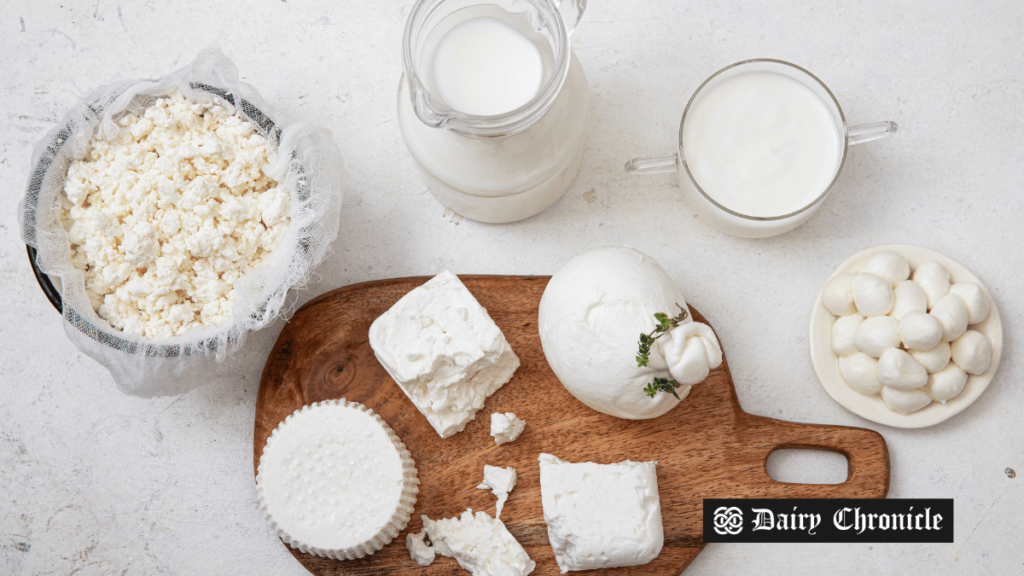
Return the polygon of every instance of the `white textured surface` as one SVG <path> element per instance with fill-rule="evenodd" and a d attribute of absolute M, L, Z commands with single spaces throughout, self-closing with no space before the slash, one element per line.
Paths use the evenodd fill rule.
<path fill-rule="evenodd" d="M 167 574 L 306 573 L 274 536 L 256 507 L 252 460 L 253 409 L 262 363 L 283 323 L 250 339 L 245 352 L 209 376 L 211 383 L 178 399 L 140 400 L 121 396 L 104 370 L 72 347 L 31 275 L 14 214 L 28 175 L 30 148 L 81 95 L 116 78 L 160 76 L 189 62 L 200 47 L 220 45 L 269 102 L 333 129 L 351 178 L 334 253 L 319 270 L 321 282 L 299 294 L 300 301 L 352 282 L 453 270 L 458 273 L 551 274 L 576 253 L 599 244 L 631 244 L 656 258 L 718 331 L 745 410 L 783 419 L 877 428 L 888 442 L 893 467 L 891 497 L 955 497 L 955 544 L 773 545 L 711 545 L 698 556 L 686 575 L 730 573 L 853 574 L 880 573 L 1019 574 L 1024 566 L 1018 527 L 1024 510 L 1024 476 L 1008 478 L 1007 467 L 1024 474 L 1022 323 L 1024 184 L 1024 38 L 1024 4 L 1012 1 L 719 2 L 594 1 L 572 40 L 594 95 L 589 140 L 581 174 L 563 200 L 534 219 L 506 226 L 479 225 L 448 213 L 426 192 L 397 133 L 394 97 L 400 73 L 399 41 L 411 0 L 365 3 L 316 0 L 205 3 L 8 1 L 0 4 L 0 281 L 5 291 L 0 356 L 0 573 Z M 948 422 L 924 430 L 897 430 L 852 416 L 829 398 L 815 378 L 807 352 L 807 328 L 814 297 L 836 265 L 861 248 L 897 241 L 925 245 L 964 263 L 986 283 L 1004 317 L 1005 351 L 996 380 L 973 406 Z M 810 69 L 832 88 L 852 123 L 897 120 L 901 130 L 893 138 L 853 148 L 835 193 L 806 225 L 776 239 L 744 240 L 725 236 L 697 220 L 681 198 L 672 176 L 628 177 L 621 165 L 632 156 L 671 151 L 685 100 L 706 76 L 735 60 L 764 56 L 786 59 Z"/>

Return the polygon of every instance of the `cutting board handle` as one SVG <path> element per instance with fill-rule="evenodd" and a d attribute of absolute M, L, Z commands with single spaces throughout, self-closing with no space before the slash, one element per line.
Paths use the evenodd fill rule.
<path fill-rule="evenodd" d="M 890 464 L 887 446 L 881 435 L 873 430 L 852 427 L 793 423 L 761 417 L 751 416 L 750 425 L 764 433 L 769 443 L 760 466 L 767 484 L 765 498 L 883 498 L 888 494 L 890 475 Z M 779 482 L 771 479 L 767 472 L 767 458 L 776 449 L 806 449 L 834 451 L 843 455 L 848 459 L 849 472 L 847 480 L 838 484 L 803 484 Z"/>

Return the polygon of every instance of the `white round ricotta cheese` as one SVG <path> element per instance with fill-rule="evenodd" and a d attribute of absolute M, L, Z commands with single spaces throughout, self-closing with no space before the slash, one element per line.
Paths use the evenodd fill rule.
<path fill-rule="evenodd" d="M 405 445 L 379 416 L 363 405 L 342 399 L 321 402 L 306 406 L 286 418 L 272 433 L 261 455 L 257 478 L 257 489 L 260 507 L 282 540 L 300 551 L 334 559 L 353 559 L 372 554 L 391 542 L 408 523 L 418 492 L 417 470 Z"/>
<path fill-rule="evenodd" d="M 687 328 L 692 321 L 689 317 L 674 331 L 659 338 L 651 348 L 648 367 L 638 367 L 636 360 L 640 333 L 650 333 L 658 324 L 654 313 L 665 313 L 672 318 L 688 308 L 683 296 L 664 269 L 652 258 L 630 247 L 611 246 L 593 249 L 577 255 L 554 275 L 545 289 L 539 308 L 539 333 L 546 359 L 559 380 L 571 394 L 588 406 L 600 412 L 627 419 L 645 419 L 660 416 L 681 402 L 670 393 L 658 392 L 652 399 L 643 390 L 656 377 L 674 379 L 682 385 L 675 389 L 680 398 L 684 398 L 693 384 L 702 379 L 722 362 L 720 345 L 710 329 Z"/>

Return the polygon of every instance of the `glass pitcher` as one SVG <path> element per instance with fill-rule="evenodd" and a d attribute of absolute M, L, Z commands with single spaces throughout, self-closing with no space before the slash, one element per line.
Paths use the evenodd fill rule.
<path fill-rule="evenodd" d="M 588 85 L 582 67 L 571 51 L 568 38 L 584 12 L 586 0 L 418 0 L 407 19 L 403 40 L 403 74 L 398 93 L 398 117 L 401 134 L 431 193 L 448 208 L 472 220 L 495 223 L 512 222 L 533 216 L 555 203 L 569 187 L 581 165 L 590 106 Z M 439 95 L 433 76 L 434 53 L 441 39 L 456 26 L 473 18 L 493 18 L 509 25 L 535 44 L 539 50 L 543 66 L 539 91 L 529 102 L 506 113 L 488 116 L 471 115 L 451 108 Z"/>

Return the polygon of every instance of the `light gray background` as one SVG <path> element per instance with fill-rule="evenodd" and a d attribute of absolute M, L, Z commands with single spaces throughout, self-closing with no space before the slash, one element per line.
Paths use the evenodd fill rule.
<path fill-rule="evenodd" d="M 1007 467 L 1024 474 L 1022 327 L 1024 184 L 1024 4 L 1014 1 L 761 2 L 594 0 L 572 42 L 590 81 L 593 109 L 583 169 L 563 200 L 536 218 L 505 226 L 480 225 L 449 214 L 425 189 L 403 144 L 394 120 L 402 27 L 413 0 L 344 3 L 327 0 L 172 2 L 9 0 L 0 4 L 0 276 L 5 295 L 0 338 L 0 574 L 304 574 L 256 510 L 251 454 L 255 397 L 262 365 L 283 322 L 251 338 L 246 351 L 216 372 L 202 388 L 178 398 L 140 400 L 120 395 L 105 370 L 71 346 L 31 274 L 16 222 L 16 205 L 26 185 L 31 148 L 83 94 L 117 79 L 160 76 L 189 62 L 201 47 L 220 46 L 265 98 L 293 116 L 330 127 L 342 151 L 349 175 L 339 237 L 317 283 L 298 294 L 301 302 L 334 288 L 366 280 L 439 273 L 550 274 L 580 250 L 603 244 L 631 244 L 658 259 L 716 328 L 730 361 L 740 401 L 748 412 L 795 421 L 863 426 L 881 431 L 891 450 L 893 497 L 954 497 L 956 543 L 928 545 L 709 545 L 686 574 L 1024 574 L 1024 475 L 1011 480 Z M 999 373 L 985 394 L 963 414 L 928 430 L 905 431 L 872 424 L 847 412 L 827 396 L 812 372 L 807 345 L 808 321 L 815 295 L 833 268 L 853 252 L 880 243 L 916 243 L 962 262 L 988 284 L 1003 317 L 1006 343 Z M 776 57 L 807 67 L 831 87 L 852 123 L 893 120 L 901 126 L 896 137 L 853 148 L 837 189 L 818 214 L 800 229 L 772 240 L 745 240 L 725 236 L 701 222 L 682 200 L 673 176 L 629 177 L 621 167 L 630 157 L 671 151 L 681 111 L 701 80 L 728 63 L 752 57 Z M 776 462 L 788 478 L 840 479 L 841 461 L 820 456 Z"/>

